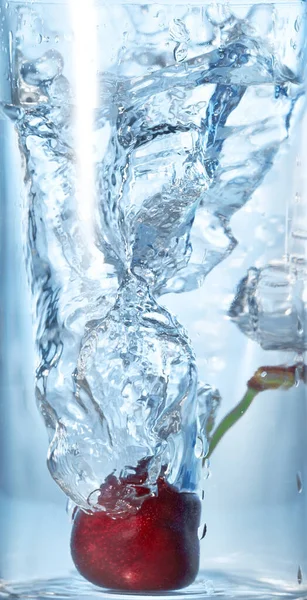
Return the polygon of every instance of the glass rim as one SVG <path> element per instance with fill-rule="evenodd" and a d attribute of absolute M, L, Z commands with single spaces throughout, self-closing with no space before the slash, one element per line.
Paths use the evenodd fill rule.
<path fill-rule="evenodd" d="M 93 0 L 93 5 L 98 6 L 131 5 L 136 5 L 145 6 L 149 5 L 166 6 L 170 6 L 185 5 L 186 7 L 215 5 L 219 6 L 223 5 L 240 7 L 256 5 L 281 5 L 285 6 L 302 5 L 306 3 L 306 0 L 223 0 L 214 1 L 216 0 Z M 14 4 L 34 6 L 41 5 L 67 5 L 80 0 L 9 0 L 7 4 Z"/>

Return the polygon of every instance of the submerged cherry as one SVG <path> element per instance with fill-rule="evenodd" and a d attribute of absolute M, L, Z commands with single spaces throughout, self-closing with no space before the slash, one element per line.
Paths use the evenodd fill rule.
<path fill-rule="evenodd" d="M 132 512 L 128 509 L 117 516 L 101 510 L 90 515 L 78 509 L 74 520 L 71 539 L 71 554 L 78 571 L 89 581 L 99 586 L 114 589 L 140 592 L 161 590 L 166 591 L 185 587 L 193 582 L 198 572 L 199 564 L 199 549 L 198 530 L 200 518 L 200 501 L 195 493 L 180 492 L 161 476 L 158 481 L 158 487 L 156 496 L 147 495 L 149 490 L 141 484 L 135 487 L 136 496 L 145 496 L 139 510 Z M 127 488 L 131 489 L 131 479 L 117 479 L 112 475 L 101 488 L 101 503 L 105 499 L 108 506 L 127 496 Z"/>

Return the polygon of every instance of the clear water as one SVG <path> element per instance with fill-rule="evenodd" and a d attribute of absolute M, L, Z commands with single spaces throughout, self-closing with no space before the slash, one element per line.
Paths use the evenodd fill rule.
<path fill-rule="evenodd" d="M 247 381 L 259 366 L 300 362 L 306 345 L 303 265 L 296 253 L 295 234 L 289 239 L 288 201 L 279 208 L 273 193 L 284 199 L 276 178 L 276 164 L 286 167 L 304 110 L 303 77 L 272 44 L 275 22 L 271 6 L 252 7 L 242 19 L 225 9 L 211 7 L 206 13 L 207 40 L 199 36 L 199 13 L 186 10 L 168 21 L 169 46 L 162 53 L 159 40 L 148 43 L 152 13 L 126 8 L 135 36 L 121 48 L 118 59 L 99 74 L 99 101 L 93 113 L 92 179 L 88 176 L 89 193 L 87 198 L 78 152 L 78 110 L 62 52 L 56 49 L 46 50 L 34 58 L 27 54 L 24 39 L 17 31 L 13 67 L 15 87 L 12 102 L 3 104 L 3 111 L 14 121 L 25 172 L 24 245 L 35 308 L 36 370 L 36 396 L 49 436 L 48 467 L 52 477 L 73 503 L 96 509 L 97 490 L 110 472 L 126 473 L 145 457 L 149 459 L 148 484 L 154 491 L 157 475 L 165 464 L 169 481 L 186 490 L 205 489 L 205 519 L 212 522 L 203 542 L 202 565 L 206 570 L 194 592 L 201 595 L 223 595 L 223 585 L 248 597 L 249 590 L 234 579 L 221 585 L 216 574 L 220 568 L 245 578 L 250 560 L 264 579 L 257 596 L 282 586 L 277 577 L 268 578 L 260 558 L 268 565 L 269 548 L 278 546 L 285 517 L 284 487 L 273 511 L 278 486 L 271 493 L 267 478 L 251 477 L 253 458 L 245 465 L 240 444 L 252 455 L 257 450 L 269 463 L 269 425 L 276 417 L 278 394 L 274 391 L 262 425 L 263 440 L 250 433 L 251 419 L 261 423 L 263 409 L 258 407 L 230 433 L 226 445 L 211 462 L 212 478 L 219 483 L 216 491 L 202 466 L 213 426 L 243 396 Z M 263 486 L 271 499 L 265 511 L 258 509 L 260 535 L 252 534 L 253 544 L 241 531 L 250 520 L 249 506 L 263 495 Z M 295 586 L 302 586 L 303 576 L 296 577 L 302 561 L 294 558 L 293 590 L 284 588 L 289 597 L 298 597 Z M 288 548 L 279 552 L 272 569 L 281 574 L 288 550 L 295 547 L 293 534 Z M 299 233 L 300 213 L 291 214 L 291 232 Z M 287 392 L 288 403 L 293 408 L 298 391 Z M 252 360 L 248 361 L 249 338 L 256 343 Z M 265 536 L 275 513 L 277 529 Z M 34 598 L 42 594 L 39 583 L 31 589 Z M 282 439 L 271 456 L 281 456 Z M 230 452 L 235 470 L 225 468 Z M 295 517 L 295 529 L 300 524 L 301 507 Z M 302 413 L 293 411 L 291 418 L 297 420 Z M 238 507 L 234 490 L 240 489 Z M 61 598 L 61 583 L 54 586 Z M 249 491 L 241 483 L 246 475 Z M 235 352 L 242 363 L 236 366 Z M 254 248 L 248 245 L 254 234 Z"/>
<path fill-rule="evenodd" d="M 294 113 L 303 90 L 294 74 L 271 56 L 269 46 L 252 32 L 255 9 L 244 22 L 230 18 L 223 30 L 223 46 L 183 62 L 176 45 L 173 65 L 160 68 L 146 77 L 116 77 L 112 72 L 100 75 L 106 90 L 95 116 L 95 133 L 106 149 L 101 161 L 95 162 L 94 244 L 83 238 L 74 194 L 78 193 L 78 170 L 74 148 L 73 106 L 69 103 L 69 83 L 62 74 L 64 62 L 58 51 L 48 51 L 34 62 L 19 54 L 19 93 L 23 102 L 16 119 L 20 147 L 25 157 L 29 216 L 27 250 L 36 307 L 38 364 L 37 373 L 37 398 L 50 435 L 48 466 L 53 477 L 71 499 L 86 508 L 108 474 L 134 468 L 142 458 L 150 458 L 149 481 L 153 487 L 163 464 L 168 466 L 167 478 L 181 489 L 196 489 L 199 477 L 195 447 L 198 435 L 206 448 L 205 430 L 197 431 L 199 406 L 197 393 L 198 377 L 194 350 L 184 329 L 159 299 L 166 293 L 184 293 L 203 285 L 206 275 L 231 253 L 237 244 L 229 223 L 232 215 L 243 207 L 261 183 L 300 112 Z M 188 40 L 188 31 L 180 19 L 174 21 L 171 35 L 180 45 Z M 242 302 L 246 292 L 241 289 L 235 303 Z M 240 327 L 242 317 L 232 308 Z"/>

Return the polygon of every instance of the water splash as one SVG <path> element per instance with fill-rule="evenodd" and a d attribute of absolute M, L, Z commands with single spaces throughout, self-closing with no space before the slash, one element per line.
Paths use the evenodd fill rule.
<path fill-rule="evenodd" d="M 15 54 L 16 86 L 13 112 L 25 166 L 27 193 L 24 215 L 29 227 L 25 245 L 34 299 L 37 348 L 37 398 L 50 438 L 48 464 L 53 477 L 70 498 L 85 509 L 97 508 L 97 491 L 110 472 L 124 477 L 146 458 L 149 491 L 155 491 L 157 478 L 164 467 L 167 479 L 181 490 L 192 491 L 197 488 L 201 459 L 206 455 L 207 441 L 220 400 L 218 392 L 199 383 L 193 350 L 187 335 L 175 318 L 158 303 L 161 294 L 194 290 L 204 283 L 206 275 L 233 251 L 237 243 L 231 229 L 231 216 L 246 204 L 271 167 L 278 150 L 288 134 L 290 117 L 300 92 L 299 80 L 279 61 L 260 34 L 254 12 L 246 21 L 237 20 L 227 11 L 208 7 L 208 15 L 215 37 L 207 52 L 195 51 L 192 32 L 177 18 L 171 25 L 170 36 L 180 54 L 169 62 L 167 53 L 158 59 L 147 49 L 146 62 L 153 67 L 149 74 L 133 76 L 124 72 L 127 67 L 138 68 L 144 59 L 134 46 L 122 53 L 116 69 L 101 74 L 100 104 L 95 113 L 95 159 L 96 193 L 94 212 L 94 239 L 90 245 L 84 238 L 76 210 L 77 174 L 73 94 L 60 51 L 51 50 L 32 61 L 22 50 L 21 40 Z M 253 294 L 266 272 L 255 269 L 241 287 L 231 315 L 250 337 L 266 329 L 266 322 L 254 327 L 260 311 Z M 276 102 L 276 86 L 288 90 Z M 184 54 L 189 46 L 192 56 Z M 197 439 L 202 449 L 197 453 Z"/>
<path fill-rule="evenodd" d="M 88 325 L 88 332 L 83 341 L 79 356 L 76 374 L 76 399 L 84 406 L 93 405 L 97 406 L 97 417 L 105 431 L 99 442 L 102 446 L 95 457 L 101 464 L 95 468 L 101 482 L 112 471 L 121 472 L 124 465 L 137 464 L 146 456 L 151 458 L 147 461 L 148 482 L 152 489 L 164 465 L 168 465 L 168 480 L 182 489 L 196 489 L 193 449 L 196 432 L 195 398 L 197 381 L 197 375 L 194 358 L 184 331 L 170 314 L 159 306 L 151 296 L 145 283 L 128 275 L 121 285 L 115 305 L 105 318 L 92 326 Z M 67 460 L 67 456 L 60 452 L 60 460 Z M 55 471 L 66 470 L 57 465 Z M 186 457 L 188 461 L 182 461 L 182 456 Z M 90 444 L 91 437 L 85 444 Z"/>

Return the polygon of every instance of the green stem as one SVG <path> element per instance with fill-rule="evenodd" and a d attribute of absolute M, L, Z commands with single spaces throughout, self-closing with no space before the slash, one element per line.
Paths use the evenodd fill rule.
<path fill-rule="evenodd" d="M 271 366 L 259 368 L 248 382 L 248 388 L 241 402 L 229 413 L 225 417 L 212 434 L 209 444 L 209 448 L 203 462 L 210 457 L 218 444 L 225 434 L 245 413 L 254 399 L 261 391 L 274 390 L 281 388 L 287 390 L 294 386 L 297 379 L 305 380 L 305 374 L 306 368 L 300 364 L 288 367 L 279 366 L 273 367 Z"/>
<path fill-rule="evenodd" d="M 252 389 L 248 389 L 240 403 L 229 413 L 225 417 L 219 425 L 218 425 L 211 438 L 208 452 L 205 459 L 209 458 L 220 441 L 225 434 L 245 413 L 259 392 L 251 388 Z"/>

